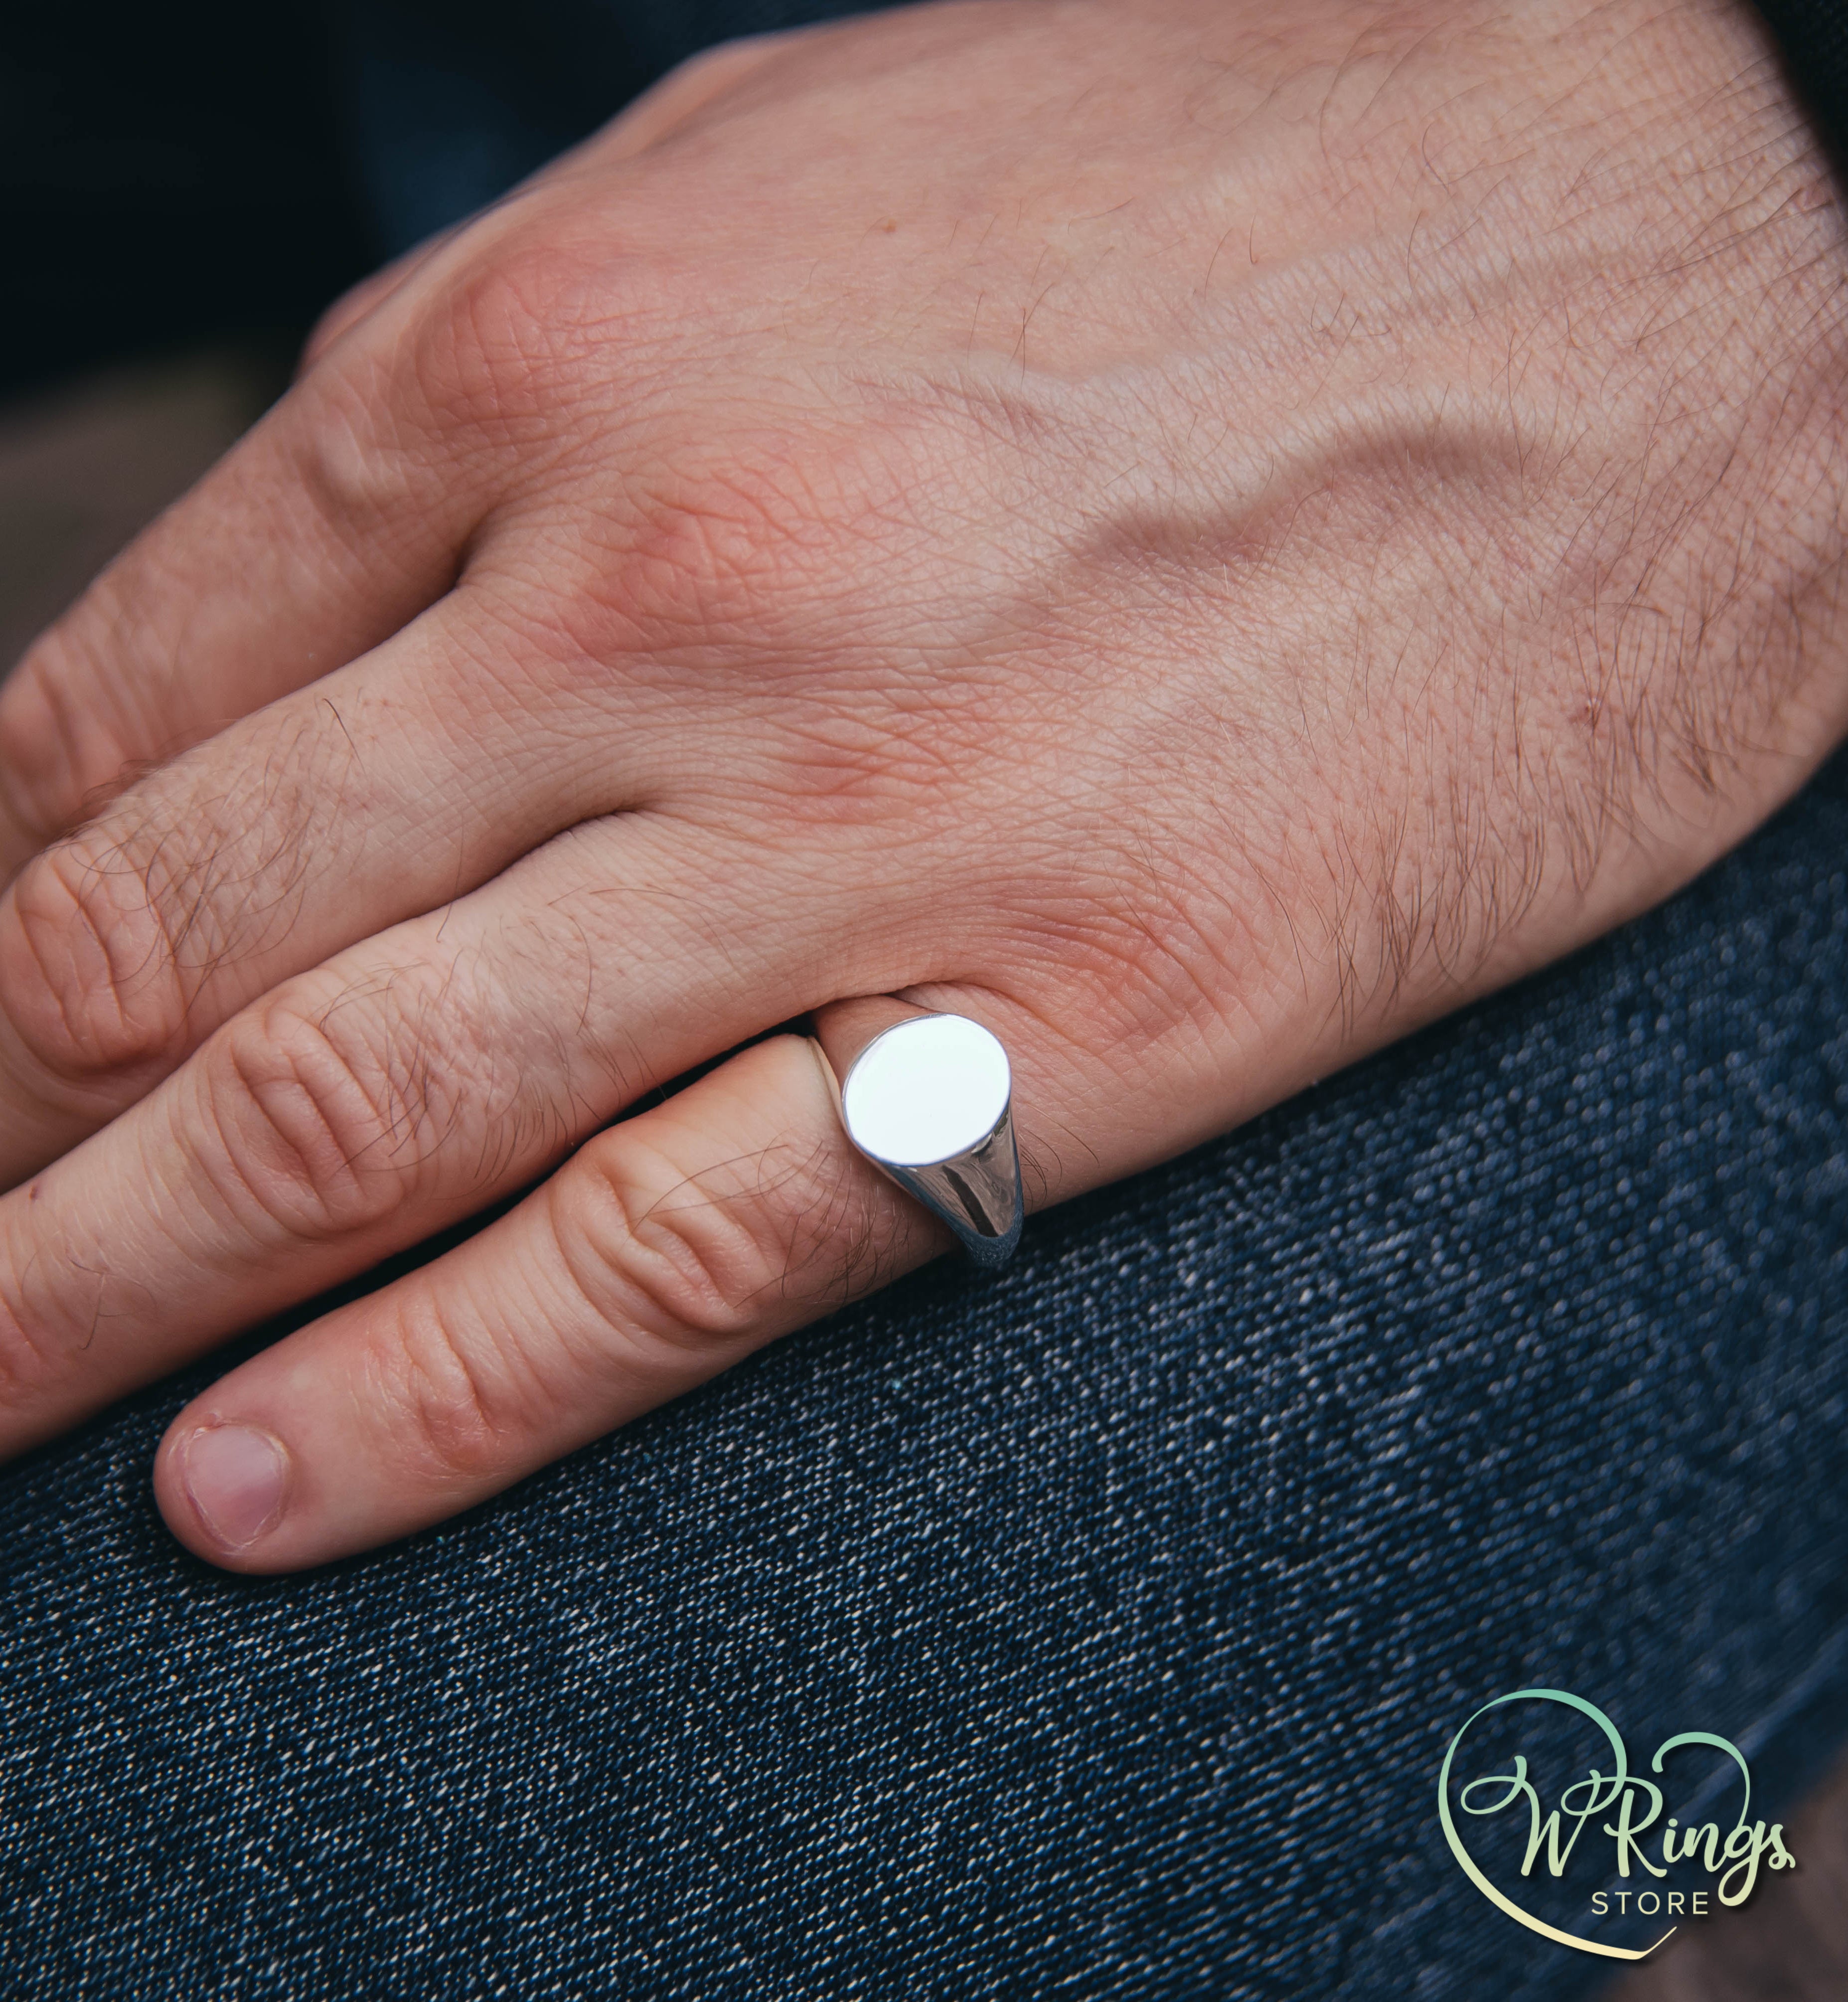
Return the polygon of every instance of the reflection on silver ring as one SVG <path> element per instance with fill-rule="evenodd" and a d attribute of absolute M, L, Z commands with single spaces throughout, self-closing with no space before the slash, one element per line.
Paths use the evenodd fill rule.
<path fill-rule="evenodd" d="M 911 1016 L 870 1038 L 839 1081 L 843 1126 L 855 1149 L 949 1226 L 971 1262 L 985 1269 L 996 1269 L 1009 1259 L 1019 1242 L 1024 1210 L 1011 1112 L 1011 1072 L 1005 1051 L 991 1032 L 966 1017 L 940 1013 Z"/>

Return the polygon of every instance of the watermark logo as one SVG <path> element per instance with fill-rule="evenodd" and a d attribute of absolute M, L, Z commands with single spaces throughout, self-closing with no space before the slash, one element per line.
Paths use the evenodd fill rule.
<path fill-rule="evenodd" d="M 1703 1731 L 1684 1732 L 1665 1739 L 1648 1763 L 1650 1774 L 1692 1780 L 1693 1814 L 1670 1812 L 1667 1787 L 1631 1770 L 1623 1739 L 1609 1718 L 1595 1705 L 1567 1691 L 1538 1687 L 1516 1690 L 1480 1707 L 1456 1732 L 1445 1753 L 1438 1781 L 1438 1816 L 1450 1850 L 1466 1876 L 1498 1909 L 1533 1932 L 1581 1951 L 1625 1961 L 1644 1958 L 1677 1929 L 1672 1924 L 1648 1947 L 1629 1948 L 1589 1938 L 1538 1917 L 1530 1909 L 1537 1865 L 1553 1880 L 1563 1878 L 1588 1823 L 1596 1829 L 1581 1860 L 1595 1862 L 1608 1881 L 1609 1865 L 1622 1886 L 1592 1892 L 1588 1908 L 1595 1917 L 1658 1917 L 1707 1916 L 1714 1899 L 1724 1907 L 1742 1905 L 1756 1886 L 1759 1870 L 1793 1868 L 1796 1859 L 1783 1841 L 1782 1825 L 1751 1819 L 1751 1777 L 1745 1757 L 1730 1740 Z M 1564 1705 L 1595 1726 L 1609 1749 L 1584 1775 L 1562 1788 L 1550 1807 L 1523 1753 L 1515 1754 L 1508 1769 L 1481 1774 L 1453 1786 L 1453 1772 L 1470 1733 L 1488 1714 L 1517 1704 Z M 1452 1801 L 1464 1815 L 1489 1819 L 1525 1809 L 1525 1850 L 1515 1882 L 1510 1868 L 1499 1885 L 1463 1840 Z M 1714 1781 L 1731 1773 L 1676 1755 L 1696 1747 L 1721 1753 L 1735 1766 L 1744 1793 L 1735 1822 L 1723 1831 L 1717 1819 L 1699 1819 L 1700 1804 L 1716 1792 Z M 1596 1835 L 1615 1843 L 1613 1857 Z"/>

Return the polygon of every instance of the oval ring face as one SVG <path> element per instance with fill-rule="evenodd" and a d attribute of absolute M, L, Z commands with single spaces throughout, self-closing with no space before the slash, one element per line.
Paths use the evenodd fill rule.
<path fill-rule="evenodd" d="M 990 1135 L 1009 1106 L 1011 1079 L 1007 1055 L 991 1032 L 965 1017 L 940 1013 L 901 1023 L 874 1038 L 856 1060 L 842 1089 L 842 1113 L 849 1135 L 858 1148 L 880 1160 L 904 1167 L 922 1167 L 951 1160 L 980 1146 Z"/>

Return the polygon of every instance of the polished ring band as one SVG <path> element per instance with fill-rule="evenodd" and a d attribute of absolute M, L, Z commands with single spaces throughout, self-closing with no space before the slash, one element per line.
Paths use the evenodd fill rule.
<path fill-rule="evenodd" d="M 912 1013 L 870 1036 L 837 1077 L 841 1116 L 847 1136 L 857 1151 L 948 1226 L 972 1263 L 983 1269 L 997 1269 L 1011 1257 L 1019 1242 L 1024 1212 L 1011 1107 L 1011 1070 L 1004 1048 L 989 1031 L 967 1017 L 951 1013 Z"/>

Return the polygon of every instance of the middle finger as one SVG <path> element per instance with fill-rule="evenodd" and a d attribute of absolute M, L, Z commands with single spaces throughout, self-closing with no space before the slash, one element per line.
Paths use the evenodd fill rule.
<path fill-rule="evenodd" d="M 0 896 L 0 1188 L 58 1156 L 142 1096 L 242 1005 L 347 946 L 472 890 L 565 826 L 639 802 L 650 701 L 645 689 L 510 666 L 519 648 L 498 641 L 497 622 L 477 593 L 459 592 L 369 656 L 239 722 L 143 780 L 97 819 L 46 850 Z"/>
<path fill-rule="evenodd" d="M 0 1452 L 17 1451 L 228 1335 L 522 1188 L 648 1087 L 833 996 L 818 968 L 851 980 L 870 939 L 838 935 L 841 885 L 831 880 L 825 910 L 797 870 L 650 814 L 574 828 L 449 909 L 400 926 L 284 984 L 237 1015 L 153 1093 L 0 1204 Z"/>

